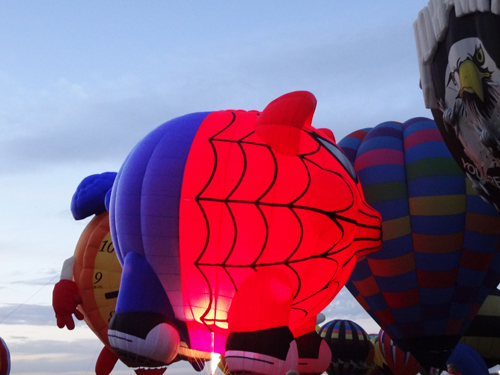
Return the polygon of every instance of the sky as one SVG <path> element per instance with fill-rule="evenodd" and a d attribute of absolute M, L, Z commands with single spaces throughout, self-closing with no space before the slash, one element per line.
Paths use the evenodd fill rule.
<path fill-rule="evenodd" d="M 417 116 L 433 117 L 425 107 L 419 85 L 419 75 L 412 24 L 427 1 L 373 0 L 346 1 L 318 0 L 305 1 L 223 0 L 66 1 L 2 0 L 0 4 L 0 183 L 0 335 L 10 345 L 13 375 L 67 374 L 72 375 L 94 374 L 95 359 L 103 346 L 83 322 L 73 331 L 57 329 L 51 303 L 53 285 L 58 281 L 63 261 L 71 255 L 81 232 L 88 221 L 74 221 L 69 209 L 71 198 L 79 182 L 88 175 L 108 171 L 117 171 L 130 150 L 140 139 L 157 126 L 175 117 L 193 112 L 227 109 L 261 110 L 276 97 L 294 90 L 308 90 L 316 96 L 318 103 L 313 123 L 316 128 L 330 128 L 338 140 L 357 129 L 375 126 L 384 121 L 404 121 Z M 328 319 L 352 319 L 370 333 L 377 333 L 379 328 L 345 289 L 324 311 Z M 166 374 L 195 374 L 187 364 L 171 365 Z M 127 367 L 118 364 L 113 373 L 118 375 L 133 374 Z"/>

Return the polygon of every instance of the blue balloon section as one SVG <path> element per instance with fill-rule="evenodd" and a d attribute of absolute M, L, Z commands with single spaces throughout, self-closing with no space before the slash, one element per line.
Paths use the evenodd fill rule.
<path fill-rule="evenodd" d="M 80 220 L 93 215 L 98 215 L 104 213 L 107 209 L 105 202 L 105 197 L 112 187 L 117 174 L 116 172 L 106 172 L 104 173 L 91 175 L 87 177 L 78 185 L 77 189 L 72 198 L 71 205 L 71 211 L 75 220 Z"/>
<path fill-rule="evenodd" d="M 488 375 L 489 371 L 487 365 L 478 353 L 474 349 L 467 345 L 462 343 L 459 343 L 454 350 L 452 354 L 448 359 L 447 363 L 456 365 L 457 371 L 464 375 Z"/>

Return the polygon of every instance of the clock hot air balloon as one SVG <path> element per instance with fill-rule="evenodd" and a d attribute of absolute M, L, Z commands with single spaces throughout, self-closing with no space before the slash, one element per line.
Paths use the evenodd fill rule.
<path fill-rule="evenodd" d="M 317 100 L 309 92 L 293 92 L 274 100 L 262 112 L 233 110 L 189 114 L 169 121 L 155 129 L 136 145 L 122 166 L 112 190 L 110 204 L 110 222 L 114 246 L 124 269 L 117 306 L 108 335 L 115 351 L 130 365 L 159 365 L 168 363 L 177 355 L 180 340 L 197 350 L 222 354 L 230 371 L 239 372 L 283 375 L 289 370 L 296 370 L 301 362 L 297 346 L 303 336 L 314 332 L 317 314 L 326 307 L 346 282 L 358 258 L 379 249 L 381 238 L 379 214 L 365 204 L 356 175 L 350 163 L 335 143 L 331 131 L 315 129 L 311 124 Z M 308 363 L 328 367 L 330 354 L 321 340 L 317 340 L 311 354 L 307 354 Z"/>
<path fill-rule="evenodd" d="M 498 40 L 500 36 L 500 8 L 497 2 L 470 0 L 432 0 L 419 14 L 414 26 L 422 88 L 426 107 L 431 109 L 435 120 L 448 147 L 458 164 L 471 179 L 477 192 L 500 209 L 500 70 L 500 55 L 498 51 Z"/>
<path fill-rule="evenodd" d="M 53 306 L 56 313 L 57 323 L 60 328 L 67 326 L 69 330 L 75 327 L 73 315 L 79 319 L 83 319 L 104 345 L 96 363 L 96 375 L 106 375 L 110 374 L 119 358 L 110 345 L 108 338 L 108 329 L 109 323 L 114 313 L 119 292 L 122 269 L 114 250 L 109 227 L 109 215 L 105 207 L 105 196 L 110 189 L 117 173 L 107 172 L 102 174 L 89 176 L 80 183 L 72 199 L 71 210 L 75 219 L 82 219 L 95 214 L 83 231 L 78 242 L 73 256 L 64 263 L 61 279 L 54 288 L 53 301 Z M 185 359 L 191 361 L 197 369 L 203 368 L 203 363 L 210 360 L 210 353 L 195 353 L 188 348 L 182 342 L 177 360 Z M 147 375 L 160 375 L 165 372 L 165 368 L 147 369 Z M 145 369 L 134 369 L 138 375 L 143 375 Z"/>
<path fill-rule="evenodd" d="M 417 118 L 403 123 L 387 122 L 373 128 L 354 132 L 339 143 L 353 163 L 362 184 L 366 200 L 381 213 L 383 220 L 383 249 L 359 261 L 346 286 L 360 303 L 402 350 L 409 352 L 427 369 L 434 367 L 444 369 L 446 360 L 466 330 L 490 291 L 500 280 L 498 256 L 498 245 L 500 237 L 500 214 L 473 191 L 470 182 L 453 160 L 433 120 Z"/>

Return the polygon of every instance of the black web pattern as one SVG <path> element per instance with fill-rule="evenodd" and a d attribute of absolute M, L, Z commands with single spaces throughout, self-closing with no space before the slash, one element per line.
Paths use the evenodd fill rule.
<path fill-rule="evenodd" d="M 307 317 L 307 312 L 300 304 L 327 290 L 332 289 L 329 293 L 332 300 L 342 286 L 335 279 L 339 270 L 343 268 L 356 255 L 355 253 L 347 260 L 341 264 L 335 259 L 335 255 L 345 250 L 348 246 L 339 247 L 337 242 L 321 253 L 300 259 L 291 259 L 303 243 L 303 225 L 297 211 L 301 210 L 319 213 L 328 217 L 331 221 L 341 231 L 343 239 L 344 233 L 343 223 L 353 224 L 358 227 L 369 227 L 342 214 L 351 208 L 355 202 L 354 197 L 359 193 L 354 192 L 350 184 L 350 202 L 344 209 L 337 211 L 326 211 L 315 208 L 296 204 L 307 192 L 311 183 L 310 167 L 314 166 L 332 173 L 346 181 L 346 178 L 337 172 L 325 169 L 312 160 L 311 156 L 317 153 L 323 146 L 319 142 L 317 149 L 310 153 L 298 155 L 307 172 L 308 182 L 306 188 L 293 200 L 285 204 L 280 204 L 264 202 L 263 198 L 271 191 L 277 179 L 278 173 L 278 165 L 275 153 L 269 146 L 263 143 L 251 141 L 247 139 L 254 134 L 254 130 L 237 140 L 226 139 L 219 136 L 234 124 L 237 117 L 236 113 L 232 112 L 232 119 L 226 126 L 208 139 L 213 151 L 214 161 L 213 169 L 206 184 L 196 197 L 195 200 L 205 220 L 207 235 L 204 247 L 195 262 L 195 266 L 206 281 L 211 296 L 205 313 L 200 317 L 209 330 L 209 324 L 220 322 L 227 323 L 227 319 L 206 318 L 214 304 L 214 292 L 211 287 L 208 276 L 203 269 L 217 267 L 223 270 L 231 281 L 236 292 L 238 286 L 228 270 L 236 268 L 250 268 L 254 271 L 261 267 L 282 265 L 286 267 L 295 274 L 298 287 L 293 299 L 292 309 L 302 311 L 304 316 Z M 232 264 L 228 263 L 234 249 L 238 235 L 238 225 L 231 208 L 231 203 L 247 204 L 257 209 L 262 217 L 266 233 L 265 240 L 258 255 L 248 264 Z M 273 262 L 262 262 L 261 258 L 266 249 L 269 232 L 268 221 L 263 210 L 265 206 L 272 207 L 279 207 L 287 209 L 292 213 L 300 227 L 300 239 L 294 248 L 290 250 L 289 256 L 284 260 Z M 247 168 L 247 156 L 243 145 L 252 145 L 261 147 L 270 154 L 274 163 L 274 175 L 270 184 L 258 198 L 253 200 L 247 200 L 233 199 L 232 197 L 242 182 Z M 234 229 L 234 236 L 231 249 L 225 259 L 219 263 L 207 263 L 202 260 L 209 247 L 210 235 L 210 224 L 207 213 L 203 206 L 203 202 L 216 202 L 222 204 L 230 215 Z M 205 193 L 213 179 L 219 166 L 217 150 L 215 144 L 218 142 L 228 142 L 237 146 L 242 154 L 244 165 L 239 180 L 231 192 L 222 198 L 209 197 Z M 294 265 L 316 258 L 325 260 L 324 270 L 332 268 L 337 270 L 324 285 L 320 285 L 314 293 L 300 300 L 296 299 L 300 293 L 302 285 L 301 279 Z M 363 238 L 358 238 L 354 241 L 373 241 L 373 249 L 378 248 L 378 240 Z M 366 205 L 361 208 L 365 215 L 375 217 L 371 209 Z M 306 132 L 307 135 L 318 140 L 316 134 Z M 364 251 L 371 247 L 357 250 Z"/>

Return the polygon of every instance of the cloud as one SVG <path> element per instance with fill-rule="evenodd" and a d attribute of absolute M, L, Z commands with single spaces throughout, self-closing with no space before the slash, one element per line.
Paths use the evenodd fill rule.
<path fill-rule="evenodd" d="M 80 340 L 70 343 L 62 341 L 50 340 L 31 340 L 20 343 L 7 343 L 10 349 L 12 365 L 12 373 L 16 374 L 23 373 L 71 373 L 78 370 L 87 369 L 88 373 L 93 373 L 93 368 L 98 355 L 103 346 L 97 339 L 95 340 Z M 86 372 L 76 372 L 83 374 Z"/>
<path fill-rule="evenodd" d="M 8 325 L 23 324 L 38 326 L 56 326 L 55 315 L 52 306 L 29 304 L 22 304 L 18 305 L 14 304 L 8 304 L 0 306 L 0 323 Z"/>
<path fill-rule="evenodd" d="M 358 324 L 369 333 L 378 333 L 380 328 L 363 308 L 359 304 L 345 287 L 344 287 L 330 304 L 322 311 L 326 315 L 326 320 L 323 324 L 334 319 L 345 319 L 353 321 Z"/>

